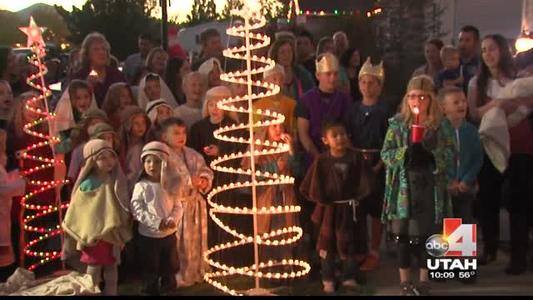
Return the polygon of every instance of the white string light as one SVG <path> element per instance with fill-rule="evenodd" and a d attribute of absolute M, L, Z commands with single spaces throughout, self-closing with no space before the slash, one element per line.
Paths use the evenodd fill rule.
<path fill-rule="evenodd" d="M 310 272 L 310 265 L 305 261 L 294 259 L 270 260 L 266 262 L 259 262 L 258 245 L 273 246 L 281 246 L 293 244 L 303 236 L 303 230 L 297 225 L 274 230 L 270 232 L 259 234 L 257 228 L 257 215 L 275 215 L 299 213 L 301 209 L 298 205 L 257 207 L 256 188 L 262 186 L 285 185 L 294 184 L 294 178 L 286 175 L 255 170 L 255 159 L 258 157 L 286 153 L 290 150 L 289 145 L 279 142 L 273 142 L 254 138 L 254 129 L 284 123 L 286 117 L 276 112 L 258 109 L 254 110 L 252 104 L 254 100 L 275 95 L 280 92 L 280 87 L 274 84 L 252 80 L 252 75 L 260 75 L 276 66 L 274 60 L 254 55 L 250 52 L 270 45 L 270 37 L 251 32 L 266 25 L 266 19 L 260 13 L 260 6 L 256 3 L 245 3 L 241 10 L 233 10 L 231 13 L 244 19 L 244 24 L 227 29 L 227 35 L 243 38 L 245 41 L 244 46 L 223 50 L 223 54 L 227 57 L 246 61 L 246 70 L 221 74 L 221 80 L 232 83 L 245 85 L 249 88 L 246 95 L 227 98 L 218 102 L 217 107 L 222 110 L 248 115 L 248 122 L 223 127 L 214 131 L 214 137 L 219 140 L 233 143 L 248 144 L 250 151 L 227 154 L 212 161 L 210 167 L 216 171 L 233 174 L 247 175 L 251 177 L 250 181 L 234 182 L 214 187 L 207 197 L 210 208 L 209 215 L 218 226 L 235 238 L 233 241 L 216 245 L 204 252 L 204 260 L 215 270 L 204 274 L 204 280 L 216 288 L 231 295 L 243 295 L 244 293 L 231 288 L 219 281 L 223 277 L 241 275 L 255 278 L 255 288 L 259 290 L 259 279 L 286 279 L 304 276 Z M 254 265 L 241 267 L 230 266 L 213 258 L 214 253 L 246 245 L 254 244 Z M 225 206 L 215 201 L 216 195 L 241 188 L 252 188 L 252 196 L 253 204 L 251 208 Z M 254 235 L 247 235 L 239 232 L 238 228 L 233 228 L 223 222 L 218 216 L 220 214 L 252 215 L 254 219 Z M 250 168 L 237 168 L 228 166 L 230 162 L 250 158 Z M 276 267 L 292 267 L 296 271 L 286 272 L 274 272 L 269 270 Z M 234 133 L 247 129 L 251 137 L 245 138 Z M 261 121 L 253 121 L 256 115 L 263 117 Z M 252 92 L 253 87 L 264 91 L 257 93 Z"/>

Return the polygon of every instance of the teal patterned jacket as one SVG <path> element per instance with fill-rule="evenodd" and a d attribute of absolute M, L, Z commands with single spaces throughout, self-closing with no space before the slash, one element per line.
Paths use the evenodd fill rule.
<path fill-rule="evenodd" d="M 382 220 L 385 222 L 397 219 L 410 219 L 408 185 L 406 169 L 404 165 L 406 153 L 409 143 L 409 129 L 399 115 L 397 115 L 389 120 L 389 125 L 381 153 L 381 157 L 386 167 L 386 182 Z M 453 129 L 449 122 L 443 121 L 437 130 L 436 135 L 436 145 L 426 147 L 434 156 L 436 164 L 435 179 L 436 184 L 434 200 L 435 206 L 435 223 L 438 224 L 442 223 L 442 218 L 447 217 L 452 215 L 451 204 L 451 200 L 447 190 L 448 181 L 447 176 L 448 169 L 454 166 L 453 162 L 455 153 L 454 136 Z"/>

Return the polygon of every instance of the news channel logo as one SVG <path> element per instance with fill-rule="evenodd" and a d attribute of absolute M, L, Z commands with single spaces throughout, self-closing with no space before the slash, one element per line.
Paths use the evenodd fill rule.
<path fill-rule="evenodd" d="M 430 278 L 435 280 L 442 279 L 455 279 L 464 280 L 475 279 L 477 272 L 477 229 L 476 224 L 463 224 L 461 218 L 445 218 L 443 224 L 443 234 L 435 234 L 431 236 L 426 240 L 425 246 L 427 253 L 434 258 L 427 259 L 427 266 Z"/>

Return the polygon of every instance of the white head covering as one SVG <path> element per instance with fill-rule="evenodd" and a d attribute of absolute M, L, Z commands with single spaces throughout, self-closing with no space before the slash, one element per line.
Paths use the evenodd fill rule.
<path fill-rule="evenodd" d="M 76 190 L 82 181 L 86 179 L 96 165 L 96 160 L 97 156 L 105 151 L 113 153 L 116 157 L 116 153 L 109 142 L 101 139 L 91 139 L 83 146 L 83 155 L 85 163 L 80 172 L 72 190 Z M 125 177 L 119 163 L 117 162 L 111 176 L 114 181 L 114 189 L 120 204 L 124 210 L 129 211 L 129 204 L 126 202 L 128 193 L 127 188 L 124 184 L 126 181 Z"/>
<path fill-rule="evenodd" d="M 150 100 L 146 94 L 144 90 L 146 85 L 146 76 L 153 75 L 158 76 L 161 89 L 161 99 L 165 100 L 169 105 L 170 107 L 174 108 L 178 106 L 178 104 L 174 97 L 172 93 L 162 78 L 157 74 L 153 73 L 149 73 L 141 79 L 139 84 L 137 102 L 139 106 L 143 109 L 145 109 L 147 105 Z"/>
<path fill-rule="evenodd" d="M 160 182 L 162 186 L 167 192 L 172 193 L 177 192 L 179 189 L 180 182 L 178 174 L 173 169 L 175 168 L 169 168 L 168 165 L 170 152 L 170 148 L 164 143 L 157 141 L 152 142 L 148 143 L 143 147 L 142 152 L 140 158 L 142 162 L 147 155 L 153 155 L 157 157 L 161 160 L 161 173 Z M 145 172 L 143 167 L 139 175 L 139 181 Z"/>
<path fill-rule="evenodd" d="M 73 110 L 69 93 L 68 88 L 67 88 L 62 95 L 58 102 L 54 111 L 56 116 L 53 122 L 52 128 L 52 132 L 55 137 L 59 132 L 73 128 L 76 124 L 74 117 Z M 88 110 L 97 109 L 98 108 L 93 92 L 90 106 Z"/>
<path fill-rule="evenodd" d="M 156 121 L 157 117 L 157 108 L 161 106 L 167 106 L 172 112 L 173 114 L 173 109 L 166 101 L 162 99 L 157 99 L 159 100 L 154 100 L 149 102 L 146 106 L 146 112 L 153 125 Z"/>
<path fill-rule="evenodd" d="M 217 86 L 212 88 L 207 91 L 202 105 L 202 117 L 204 118 L 209 116 L 209 113 L 207 108 L 208 104 L 208 102 L 214 98 L 218 99 L 222 97 L 227 98 L 232 97 L 232 95 L 231 91 L 228 87 L 224 86 Z"/>
<path fill-rule="evenodd" d="M 204 76 L 208 76 L 209 74 L 213 69 L 215 64 L 217 65 L 220 71 L 222 71 L 221 65 L 220 61 L 216 58 L 215 59 L 214 57 L 207 60 L 203 63 L 202 63 L 198 69 L 198 72 L 204 75 Z"/>
<path fill-rule="evenodd" d="M 263 73 L 263 77 L 264 79 L 274 74 L 282 74 L 285 78 L 285 73 L 284 69 L 280 64 L 276 64 L 274 67 L 274 68 L 268 70 Z"/>

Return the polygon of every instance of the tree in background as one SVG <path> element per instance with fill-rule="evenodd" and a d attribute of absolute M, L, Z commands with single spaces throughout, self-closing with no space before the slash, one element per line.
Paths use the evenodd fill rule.
<path fill-rule="evenodd" d="M 375 2 L 382 8 L 382 14 L 372 18 L 371 22 L 374 24 L 376 45 L 382 55 L 385 62 L 385 68 L 386 74 L 395 74 L 395 76 L 386 76 L 385 85 L 385 92 L 389 97 L 394 98 L 392 105 L 398 104 L 405 89 L 407 83 L 414 69 L 424 63 L 424 45 L 427 40 L 431 38 L 440 38 L 446 34 L 442 31 L 441 16 L 445 9 L 431 0 L 384 0 Z"/>
<path fill-rule="evenodd" d="M 241 9 L 243 6 L 244 5 L 243 0 L 227 0 L 227 1 L 222 12 L 219 17 L 222 20 L 230 19 L 232 17 L 231 12 L 232 10 L 237 9 Z"/>
<path fill-rule="evenodd" d="M 260 0 L 260 2 L 262 9 L 262 13 L 266 18 L 269 21 L 275 21 L 279 16 L 280 18 L 282 11 L 283 13 L 284 4 L 282 3 L 278 0 Z"/>
<path fill-rule="evenodd" d="M 150 16 L 159 1 L 149 0 L 118 0 L 110 1 L 88 0 L 81 9 L 73 7 L 72 12 L 68 12 L 63 8 L 59 6 L 54 7 L 62 17 L 71 33 L 69 40 L 76 44 L 81 44 L 86 35 L 92 32 L 97 31 L 105 35 L 111 46 L 112 54 L 121 60 L 125 59 L 127 56 L 137 51 L 137 39 L 139 34 L 143 32 L 151 32 L 154 36 L 158 36 L 159 32 L 160 21 Z"/>
<path fill-rule="evenodd" d="M 279 17 L 283 17 L 287 15 L 288 9 L 287 1 L 275 0 L 260 0 L 260 4 L 262 5 L 262 14 L 266 17 L 268 21 L 275 21 Z M 227 0 L 223 10 L 219 16 L 219 20 L 226 20 L 231 18 L 231 9 L 239 9 L 243 7 L 244 1 L 242 0 Z"/>
<path fill-rule="evenodd" d="M 216 20 L 217 18 L 216 5 L 214 0 L 194 0 L 193 3 L 192 8 L 190 12 L 187 16 L 187 21 L 185 22 L 185 26 L 191 26 Z"/>

